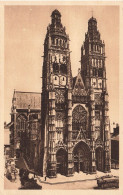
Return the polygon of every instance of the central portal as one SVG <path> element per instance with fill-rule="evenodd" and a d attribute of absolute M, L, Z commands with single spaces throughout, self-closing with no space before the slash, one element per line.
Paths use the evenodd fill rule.
<path fill-rule="evenodd" d="M 89 172 L 90 168 L 90 155 L 89 157 L 90 152 L 89 148 L 87 144 L 81 141 L 81 142 L 78 143 L 75 147 L 73 151 L 74 163 L 74 171 L 77 172 L 81 172 L 79 171 L 85 172 Z"/>

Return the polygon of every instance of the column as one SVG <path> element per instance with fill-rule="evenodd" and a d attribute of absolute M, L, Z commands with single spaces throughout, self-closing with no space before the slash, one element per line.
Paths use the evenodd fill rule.
<path fill-rule="evenodd" d="M 67 176 L 71 176 L 73 173 L 74 166 L 73 162 L 72 153 L 72 90 L 70 89 L 68 89 L 68 108 L 67 106 L 68 112 L 68 117 L 67 115 L 68 119 L 67 122 L 68 136 L 68 167 Z"/>
<path fill-rule="evenodd" d="M 55 91 L 49 91 L 49 114 L 48 119 L 49 117 L 48 126 L 49 133 L 48 138 L 49 138 L 48 143 L 48 160 L 47 158 L 48 162 L 48 176 L 54 178 L 52 177 L 56 177 L 56 159 L 55 144 L 55 132 L 56 134 L 55 129 Z"/>
<path fill-rule="evenodd" d="M 78 155 L 78 172 L 80 172 L 80 152 Z"/>
<path fill-rule="evenodd" d="M 91 43 L 89 39 L 89 53 L 91 53 Z"/>
<path fill-rule="evenodd" d="M 13 132 L 14 135 L 13 136 L 14 141 L 13 148 L 13 155 L 16 159 L 16 154 L 17 140 L 17 135 L 16 122 L 16 114 L 17 116 L 16 107 L 16 92 L 14 88 L 14 92 L 12 102 L 12 113 L 13 117 L 12 118 L 14 119 L 12 119 L 14 123 Z"/>
<path fill-rule="evenodd" d="M 48 44 L 49 42 L 48 46 L 48 50 L 51 46 L 51 37 L 49 32 L 49 41 Z"/>
<path fill-rule="evenodd" d="M 102 54 L 105 55 L 105 44 L 103 40 L 102 50 Z"/>
<path fill-rule="evenodd" d="M 16 114 L 16 108 L 14 106 L 14 112 L 13 110 L 14 114 L 14 156 L 16 159 L 16 154 L 17 140 L 17 136 L 16 123 L 16 116 L 17 112 Z"/>
<path fill-rule="evenodd" d="M 104 119 L 104 171 L 106 172 L 110 172 L 111 166 L 111 159 L 110 144 L 110 132 L 109 119 L 109 115 L 108 100 L 108 94 L 109 93 L 105 92 L 104 97 L 104 108 L 103 112 L 104 116 L 103 115 Z"/>
<path fill-rule="evenodd" d="M 94 93 L 94 89 L 92 88 L 90 92 L 90 119 L 91 123 L 90 121 L 91 136 L 91 162 L 90 162 L 91 164 L 90 169 L 91 173 L 95 173 L 96 171 L 95 155 L 95 106 Z"/>
<path fill-rule="evenodd" d="M 68 52 L 66 57 L 67 69 L 67 87 L 68 85 L 70 90 L 72 86 L 72 81 L 71 68 L 70 54 L 70 52 Z"/>

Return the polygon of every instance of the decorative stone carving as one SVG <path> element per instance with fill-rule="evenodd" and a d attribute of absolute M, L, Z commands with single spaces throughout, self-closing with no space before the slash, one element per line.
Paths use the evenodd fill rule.
<path fill-rule="evenodd" d="M 99 136 L 96 141 L 96 147 L 99 146 L 103 146 L 103 142 Z"/>
<path fill-rule="evenodd" d="M 101 104 L 102 102 L 101 95 L 102 94 L 99 93 L 95 94 L 95 103 L 97 104 Z"/>
<path fill-rule="evenodd" d="M 55 91 L 56 99 L 56 103 L 64 103 L 65 101 L 65 90 L 61 89 L 56 89 Z"/>
<path fill-rule="evenodd" d="M 67 145 L 63 144 L 63 142 L 62 141 L 58 141 L 57 145 L 56 143 L 55 151 L 57 151 L 61 148 L 65 149 L 67 152 Z"/>
<path fill-rule="evenodd" d="M 65 113 L 61 112 L 56 112 L 56 120 L 64 120 L 65 116 Z"/>
<path fill-rule="evenodd" d="M 80 129 L 79 131 L 72 131 L 72 138 L 76 140 L 85 140 L 86 138 L 86 132 L 84 130 Z"/>

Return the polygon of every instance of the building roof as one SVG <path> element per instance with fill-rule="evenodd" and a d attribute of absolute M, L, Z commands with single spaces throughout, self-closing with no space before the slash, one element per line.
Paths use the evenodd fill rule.
<path fill-rule="evenodd" d="M 15 106 L 17 110 L 18 109 L 28 109 L 30 105 L 30 109 L 36 109 L 41 110 L 41 93 L 35 92 L 26 92 L 18 91 L 14 91 L 13 100 L 13 106 Z"/>

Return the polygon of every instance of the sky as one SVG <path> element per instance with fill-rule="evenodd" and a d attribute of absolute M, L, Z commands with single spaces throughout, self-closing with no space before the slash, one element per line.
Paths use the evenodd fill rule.
<path fill-rule="evenodd" d="M 87 5 L 71 6 L 53 6 L 49 5 L 45 6 L 31 6 L 27 5 L 25 6 L 5 6 L 4 17 L 4 116 L 4 121 L 10 122 L 10 116 L 12 101 L 12 97 L 15 88 L 18 91 L 41 92 L 41 81 L 43 61 L 43 54 L 44 46 L 43 46 L 47 28 L 48 25 L 51 21 L 51 14 L 54 9 L 58 9 L 61 13 L 62 17 L 61 19 L 62 23 L 66 28 L 66 31 L 70 38 L 71 61 L 72 71 L 72 75 L 76 77 L 79 68 L 80 68 L 81 51 L 81 47 L 85 38 L 85 34 L 87 31 L 88 25 L 88 21 L 92 16 L 92 9 L 93 11 L 93 17 L 97 18 L 97 23 L 98 29 L 101 34 L 101 39 L 105 41 L 106 55 L 107 84 L 109 96 L 109 107 L 110 121 L 111 125 L 114 122 L 119 123 L 119 6 L 91 6 Z"/>

